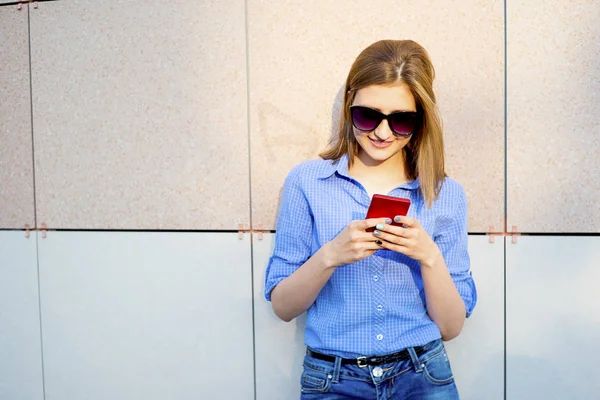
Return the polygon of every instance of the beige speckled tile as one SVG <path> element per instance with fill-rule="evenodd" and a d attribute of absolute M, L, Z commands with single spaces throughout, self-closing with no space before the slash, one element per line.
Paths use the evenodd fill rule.
<path fill-rule="evenodd" d="M 437 95 L 444 122 L 448 173 L 462 183 L 468 193 L 471 232 L 485 232 L 491 226 L 501 227 L 504 214 L 504 117 L 503 94 L 504 77 L 503 42 L 503 2 L 476 0 L 449 3 L 430 1 L 379 1 L 376 6 L 370 1 L 356 1 L 350 7 L 346 1 L 284 1 L 248 0 L 249 23 L 251 160 L 253 225 L 274 229 L 280 192 L 285 176 L 295 164 L 313 158 L 323 149 L 335 123 L 339 109 L 340 93 L 350 66 L 361 50 L 378 39 L 414 39 L 428 49 L 437 71 Z"/>
<path fill-rule="evenodd" d="M 507 154 L 508 174 L 508 226 L 516 225 L 521 232 L 600 232 L 600 24 L 600 2 L 593 0 L 574 2 L 546 2 L 526 3 L 511 1 L 508 6 L 508 77 L 508 143 Z"/>
<path fill-rule="evenodd" d="M 29 59 L 28 20 L 26 5 L 19 11 L 16 7 L 4 6 L 0 8 L 0 228 L 23 228 L 28 223 L 32 228 L 35 224 L 34 217 L 33 169 L 32 152 Z"/>
<path fill-rule="evenodd" d="M 115 2 L 83 0 L 41 3 L 31 12 L 32 68 L 38 221 L 56 228 L 125 229 L 237 229 L 238 223 L 249 225 L 249 192 L 245 31 L 244 0 L 211 2 L 148 0 L 140 2 Z"/>

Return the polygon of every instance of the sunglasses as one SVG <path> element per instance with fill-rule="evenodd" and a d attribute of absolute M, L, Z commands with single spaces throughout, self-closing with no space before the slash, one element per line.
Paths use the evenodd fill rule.
<path fill-rule="evenodd" d="M 389 114 L 384 114 L 372 108 L 361 106 L 351 106 L 350 110 L 353 126 L 360 131 L 369 132 L 374 130 L 381 124 L 382 120 L 386 119 L 390 128 L 394 134 L 403 137 L 407 137 L 411 135 L 419 128 L 420 116 L 418 112 L 408 112 L 402 111 Z"/>

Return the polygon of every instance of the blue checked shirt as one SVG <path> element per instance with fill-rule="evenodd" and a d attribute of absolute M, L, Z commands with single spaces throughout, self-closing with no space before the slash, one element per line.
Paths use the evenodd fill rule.
<path fill-rule="evenodd" d="M 316 351 L 350 358 L 390 354 L 412 346 L 424 345 L 432 340 L 441 338 L 440 330 L 427 314 L 425 294 L 419 262 L 399 253 L 387 250 L 380 250 L 363 260 L 337 268 L 307 312 L 307 321 L 304 340 L 307 346 Z M 300 164 L 291 171 L 285 181 L 276 230 L 275 248 L 266 271 L 265 296 L 270 302 L 272 289 L 306 262 L 317 250 L 336 236 L 353 220 L 365 219 L 370 200 L 369 195 L 359 182 L 350 177 L 348 171 L 348 160 L 346 156 L 335 164 L 330 160 L 315 160 Z M 446 177 L 438 198 L 429 210 L 420 192 L 418 179 L 395 188 L 388 194 L 411 199 L 408 216 L 417 219 L 439 247 L 454 282 L 466 306 L 467 316 L 471 314 L 477 300 L 476 289 L 469 270 L 467 218 L 467 202 L 463 188 L 454 180 Z"/>

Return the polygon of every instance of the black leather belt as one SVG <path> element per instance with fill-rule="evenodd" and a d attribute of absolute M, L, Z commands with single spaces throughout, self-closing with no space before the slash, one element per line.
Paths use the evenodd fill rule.
<path fill-rule="evenodd" d="M 342 358 L 342 364 L 354 364 L 360 367 L 364 367 L 384 364 L 407 360 L 410 360 L 410 353 L 405 349 L 399 352 L 383 356 L 377 356 L 369 357 L 363 356 L 351 359 Z M 307 349 L 307 354 L 311 357 L 325 361 L 335 362 L 336 358 L 335 356 L 327 355 L 323 354 Z M 414 348 L 417 358 L 425 352 L 424 347 L 418 346 Z"/>

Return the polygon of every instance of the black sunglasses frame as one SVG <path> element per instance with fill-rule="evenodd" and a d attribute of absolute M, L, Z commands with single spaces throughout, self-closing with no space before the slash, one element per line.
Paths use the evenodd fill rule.
<path fill-rule="evenodd" d="M 419 130 L 421 122 L 420 119 L 422 114 L 418 111 L 415 112 L 411 111 L 399 111 L 388 114 L 385 114 L 375 109 L 369 107 L 357 105 L 351 105 L 350 108 L 350 117 L 353 126 L 357 129 L 362 132 L 370 132 L 376 129 L 381 123 L 385 119 L 388 123 L 390 129 L 394 135 L 402 137 L 408 137 L 412 135 Z M 356 126 L 353 115 L 353 109 L 366 109 L 379 115 L 381 119 L 373 129 L 369 130 L 364 130 Z M 415 117 L 415 126 L 413 131 L 409 133 L 399 133 L 395 131 L 389 119 L 390 117 L 398 114 L 403 115 L 411 115 Z"/>

